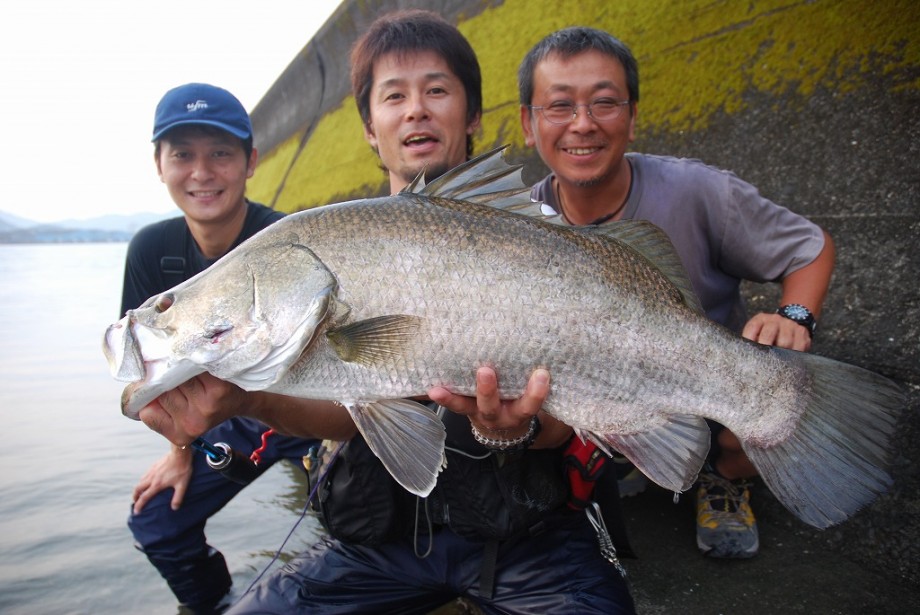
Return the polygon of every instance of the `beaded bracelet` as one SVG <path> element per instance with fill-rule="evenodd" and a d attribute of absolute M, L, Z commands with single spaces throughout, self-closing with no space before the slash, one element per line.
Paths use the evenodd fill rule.
<path fill-rule="evenodd" d="M 537 416 L 533 416 L 527 432 L 521 436 L 512 439 L 492 438 L 487 437 L 480 433 L 471 421 L 471 431 L 474 438 L 478 443 L 491 450 L 504 451 L 519 451 L 524 450 L 531 446 L 540 432 L 541 428 L 541 424 Z"/>

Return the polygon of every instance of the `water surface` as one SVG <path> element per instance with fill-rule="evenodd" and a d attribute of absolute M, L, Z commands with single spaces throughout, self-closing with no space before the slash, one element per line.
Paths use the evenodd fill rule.
<path fill-rule="evenodd" d="M 106 326 L 118 318 L 125 244 L 58 244 L 52 245 L 0 245 L 0 410 L 5 444 L 0 451 L 0 612 L 5 614 L 120 613 L 177 613 L 175 599 L 160 576 L 134 547 L 126 522 L 133 485 L 152 462 L 167 450 L 167 441 L 141 424 L 121 416 L 118 402 L 123 385 L 110 378 L 100 342 Z M 208 524 L 208 540 L 225 554 L 238 593 L 266 566 L 300 516 L 306 494 L 290 465 L 278 464 L 238 496 Z M 298 528 L 284 552 L 295 553 L 314 540 L 316 521 L 309 516 Z"/>

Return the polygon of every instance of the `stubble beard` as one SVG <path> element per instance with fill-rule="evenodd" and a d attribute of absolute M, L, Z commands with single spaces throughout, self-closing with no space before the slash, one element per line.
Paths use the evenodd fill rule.
<path fill-rule="evenodd" d="M 604 178 L 602 177 L 597 177 L 585 180 L 581 180 L 574 182 L 577 187 L 582 188 L 590 188 L 601 184 Z"/>
<path fill-rule="evenodd" d="M 434 162 L 420 165 L 416 168 L 406 168 L 400 174 L 402 180 L 407 184 L 413 182 L 420 173 L 424 172 L 424 179 L 426 184 L 438 178 L 445 173 L 448 169 L 447 165 L 441 161 Z"/>
<path fill-rule="evenodd" d="M 573 183 L 580 188 L 590 188 L 598 186 L 608 180 L 611 175 L 610 171 L 591 178 L 573 181 Z"/>

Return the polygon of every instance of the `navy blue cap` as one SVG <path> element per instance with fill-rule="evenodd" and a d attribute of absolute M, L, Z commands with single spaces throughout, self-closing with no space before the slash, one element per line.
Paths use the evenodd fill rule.
<path fill-rule="evenodd" d="M 218 87 L 201 83 L 190 83 L 169 90 L 160 101 L 156 109 L 152 141 L 157 141 L 169 130 L 181 125 L 207 125 L 214 126 L 245 140 L 252 136 L 252 129 L 249 116 L 239 100 L 228 91 Z"/>

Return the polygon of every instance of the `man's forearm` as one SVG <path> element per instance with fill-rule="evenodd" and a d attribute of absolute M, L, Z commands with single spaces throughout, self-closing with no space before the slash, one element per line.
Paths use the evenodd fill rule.
<path fill-rule="evenodd" d="M 357 433 L 357 429 L 346 409 L 336 402 L 301 399 L 273 393 L 260 392 L 251 394 L 254 402 L 251 412 L 247 412 L 251 417 L 263 422 L 279 432 L 296 437 L 341 440 L 348 440 Z"/>

